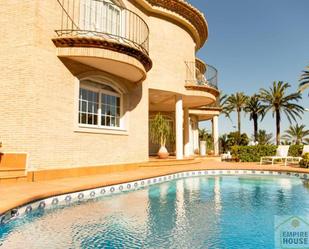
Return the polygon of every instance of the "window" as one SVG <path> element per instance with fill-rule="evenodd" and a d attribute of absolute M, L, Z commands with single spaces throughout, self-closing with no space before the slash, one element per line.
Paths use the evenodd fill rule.
<path fill-rule="evenodd" d="M 78 120 L 79 124 L 88 126 L 97 127 L 110 127 L 121 128 L 121 95 L 111 87 L 107 85 L 100 84 L 90 80 L 86 80 L 81 82 L 79 92 L 79 115 Z"/>
<path fill-rule="evenodd" d="M 106 33 L 118 36 L 120 35 L 121 18 L 120 8 L 109 1 L 105 0 L 106 1 L 88 0 L 80 0 L 80 25 L 81 29 L 88 31 L 93 31 L 101 33 Z"/>

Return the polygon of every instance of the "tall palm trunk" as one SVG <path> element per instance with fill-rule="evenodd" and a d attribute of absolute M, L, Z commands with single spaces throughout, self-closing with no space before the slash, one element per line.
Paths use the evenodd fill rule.
<path fill-rule="evenodd" d="M 256 115 L 253 116 L 254 128 L 254 136 L 256 142 L 258 139 L 258 116 Z"/>
<path fill-rule="evenodd" d="M 276 144 L 279 145 L 280 145 L 280 111 L 278 110 L 276 110 Z"/>
<path fill-rule="evenodd" d="M 238 131 L 240 135 L 241 133 L 241 110 L 239 110 L 237 111 L 238 115 Z"/>

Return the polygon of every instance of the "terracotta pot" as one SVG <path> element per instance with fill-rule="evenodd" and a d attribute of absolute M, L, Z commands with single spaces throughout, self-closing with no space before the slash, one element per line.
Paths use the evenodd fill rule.
<path fill-rule="evenodd" d="M 208 155 L 214 155 L 214 151 L 212 150 L 211 149 L 208 153 Z"/>
<path fill-rule="evenodd" d="M 169 154 L 165 146 L 161 146 L 160 149 L 157 154 L 159 155 L 157 156 L 161 159 L 167 159 L 169 155 Z"/>

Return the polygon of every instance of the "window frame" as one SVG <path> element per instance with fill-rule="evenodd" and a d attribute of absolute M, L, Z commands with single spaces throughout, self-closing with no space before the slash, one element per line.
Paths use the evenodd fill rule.
<path fill-rule="evenodd" d="M 123 98 L 123 94 L 119 92 L 119 90 L 112 86 L 112 85 L 105 81 L 99 81 L 87 78 L 87 79 L 78 80 L 79 84 L 78 85 L 77 108 L 77 126 L 80 128 L 87 128 L 92 129 L 107 130 L 126 131 L 125 129 L 124 114 L 124 108 L 123 106 L 124 102 Z M 80 89 L 90 90 L 99 94 L 98 111 L 98 120 L 97 125 L 88 124 L 84 124 L 79 122 L 80 112 L 79 106 L 80 104 Z M 106 126 L 101 125 L 102 113 L 102 94 L 118 97 L 120 98 L 120 108 L 119 127 L 115 126 Z M 97 84 L 100 85 L 105 85 L 111 87 L 117 92 L 113 92 L 105 89 L 100 89 L 94 86 L 87 85 L 87 83 L 83 83 L 83 81 L 87 81 L 87 80 Z"/>
<path fill-rule="evenodd" d="M 118 37 L 123 37 L 125 33 L 125 24 L 123 14 L 121 7 L 116 5 L 113 1 L 109 0 L 95 1 L 97 0 L 83 0 L 80 2 L 79 19 L 79 26 L 84 30 L 88 30 L 90 33 L 93 32 L 103 33 Z M 91 17 L 92 12 L 93 4 L 98 5 L 104 6 L 97 10 L 100 15 L 98 16 L 102 18 L 102 21 L 98 21 L 96 17 L 97 17 L 97 13 L 95 13 L 95 17 Z M 118 26 L 117 24 L 115 33 L 113 29 L 113 24 L 114 11 L 118 12 L 117 18 Z M 90 11 L 90 14 L 87 12 Z M 108 26 L 111 24 L 111 27 Z"/>

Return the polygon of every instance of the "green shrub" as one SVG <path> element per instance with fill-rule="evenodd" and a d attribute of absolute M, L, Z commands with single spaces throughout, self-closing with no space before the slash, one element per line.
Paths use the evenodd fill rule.
<path fill-rule="evenodd" d="M 236 145 L 240 146 L 244 146 L 248 145 L 249 141 L 249 139 L 246 133 L 241 134 L 238 132 L 230 132 L 227 136 L 227 146 L 229 150 L 232 146 L 236 146 Z"/>
<path fill-rule="evenodd" d="M 306 153 L 303 157 L 303 158 L 300 162 L 300 167 L 305 168 L 309 168 L 309 153 Z"/>
<path fill-rule="evenodd" d="M 273 145 L 258 145 L 254 146 L 232 146 L 231 149 L 232 156 L 237 159 L 238 159 L 243 162 L 259 162 L 261 157 L 264 156 L 274 156 L 276 153 L 277 146 Z"/>
<path fill-rule="evenodd" d="M 303 149 L 303 145 L 290 145 L 289 152 L 289 156 L 298 157 L 300 157 L 302 154 Z"/>
<path fill-rule="evenodd" d="M 231 147 L 231 152 L 233 157 L 243 162 L 259 162 L 261 157 L 266 156 L 274 156 L 276 153 L 277 146 L 273 145 L 266 145 L 246 146 L 237 146 L 237 145 Z M 303 149 L 303 145 L 291 145 L 289 149 L 289 156 L 298 157 L 300 157 L 302 153 Z"/>

